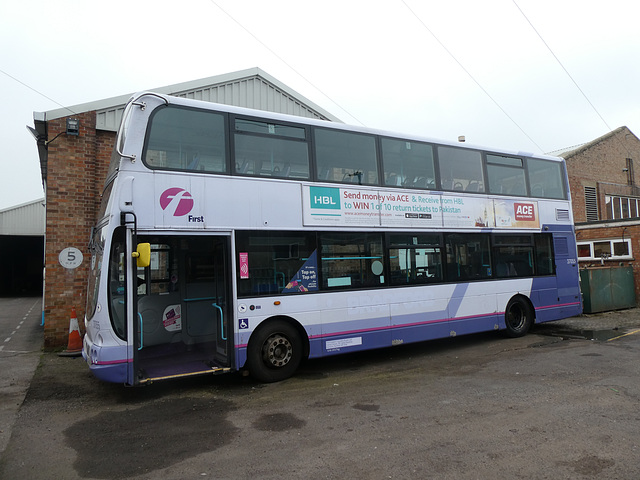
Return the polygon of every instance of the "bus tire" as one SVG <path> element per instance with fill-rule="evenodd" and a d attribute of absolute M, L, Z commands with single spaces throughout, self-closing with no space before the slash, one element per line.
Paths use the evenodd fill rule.
<path fill-rule="evenodd" d="M 301 362 L 303 346 L 300 336 L 295 327 L 285 320 L 272 320 L 261 326 L 253 334 L 248 346 L 247 357 L 247 362 L 251 376 L 258 381 L 268 383 L 281 381 L 288 378 L 294 374 Z"/>
<path fill-rule="evenodd" d="M 534 319 L 533 309 L 528 301 L 524 297 L 516 296 L 509 301 L 505 311 L 505 320 L 506 328 L 504 333 L 507 337 L 514 338 L 521 337 L 527 334 L 533 323 Z"/>

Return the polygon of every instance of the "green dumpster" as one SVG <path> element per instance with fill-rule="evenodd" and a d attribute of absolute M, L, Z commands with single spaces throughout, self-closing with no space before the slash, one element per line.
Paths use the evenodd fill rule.
<path fill-rule="evenodd" d="M 624 266 L 622 267 L 593 267 L 580 270 L 581 287 L 583 296 L 583 309 L 584 313 L 594 313 L 629 308 L 636 307 L 635 290 L 635 286 L 633 274 L 633 270 L 631 266 Z"/>

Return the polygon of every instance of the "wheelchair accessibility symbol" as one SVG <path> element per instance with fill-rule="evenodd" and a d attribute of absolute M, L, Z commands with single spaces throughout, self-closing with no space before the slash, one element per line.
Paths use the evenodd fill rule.
<path fill-rule="evenodd" d="M 248 319 L 244 318 L 246 319 L 239 319 L 239 329 L 247 329 L 249 328 Z"/>

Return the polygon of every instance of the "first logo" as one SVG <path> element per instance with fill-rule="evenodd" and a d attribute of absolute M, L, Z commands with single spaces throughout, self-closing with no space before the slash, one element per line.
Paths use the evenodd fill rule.
<path fill-rule="evenodd" d="M 172 212 L 173 216 L 183 216 L 189 213 L 193 209 L 194 201 L 191 195 L 187 190 L 177 187 L 172 187 L 163 192 L 160 197 L 160 205 L 162 209 L 168 212 Z"/>

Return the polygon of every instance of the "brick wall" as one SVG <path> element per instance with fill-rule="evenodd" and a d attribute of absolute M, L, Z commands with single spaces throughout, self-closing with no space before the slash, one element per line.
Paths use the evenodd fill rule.
<path fill-rule="evenodd" d="M 640 296 L 640 222 L 637 220 L 626 220 L 595 227 L 583 228 L 578 227 L 576 233 L 577 241 L 616 239 L 631 239 L 631 248 L 633 259 L 624 261 L 616 260 L 604 260 L 604 266 L 617 266 L 621 265 L 633 267 L 633 271 L 636 297 L 636 303 Z M 603 264 L 599 261 L 580 261 L 580 268 L 586 268 L 590 266 L 600 266 Z"/>
<path fill-rule="evenodd" d="M 600 220 L 606 220 L 605 195 L 616 195 L 635 196 L 640 195 L 640 190 L 636 186 L 636 179 L 640 179 L 640 140 L 626 127 L 620 127 L 612 132 L 572 152 L 565 157 L 573 205 L 574 221 L 578 223 L 587 221 L 584 190 L 585 186 L 596 188 L 598 200 L 598 212 Z M 628 173 L 622 170 L 627 169 L 626 158 L 632 158 L 634 162 L 633 186 L 628 185 Z"/>
<path fill-rule="evenodd" d="M 633 257 L 632 261 L 604 260 L 605 266 L 631 265 L 633 267 L 636 295 L 636 299 L 640 298 L 640 219 L 629 219 L 612 221 L 607 219 L 605 195 L 640 196 L 640 189 L 637 185 L 637 181 L 640 177 L 640 140 L 626 127 L 621 127 L 565 155 L 572 198 L 574 216 L 578 242 L 587 240 L 630 239 Z M 598 207 L 598 223 L 587 223 L 584 186 L 596 188 Z M 580 262 L 580 268 L 586 268 L 592 264 L 600 266 L 602 262 Z M 628 168 L 627 159 L 632 159 L 633 165 L 629 172 L 624 170 Z"/>
<path fill-rule="evenodd" d="M 90 258 L 88 247 L 91 228 L 95 223 L 102 190 L 116 133 L 95 130 L 96 115 L 94 111 L 72 116 L 80 120 L 80 131 L 78 136 L 62 134 L 48 145 L 48 165 L 46 191 L 47 208 L 45 242 L 45 281 L 44 306 L 45 324 L 44 328 L 45 348 L 49 349 L 67 345 L 71 307 L 75 307 L 82 331 L 86 297 L 86 287 Z M 75 270 L 66 269 L 59 264 L 58 255 L 66 247 L 77 247 L 85 257 L 83 263 Z M 52 139 L 60 133 L 66 131 L 66 117 L 48 121 L 48 138 Z"/>

